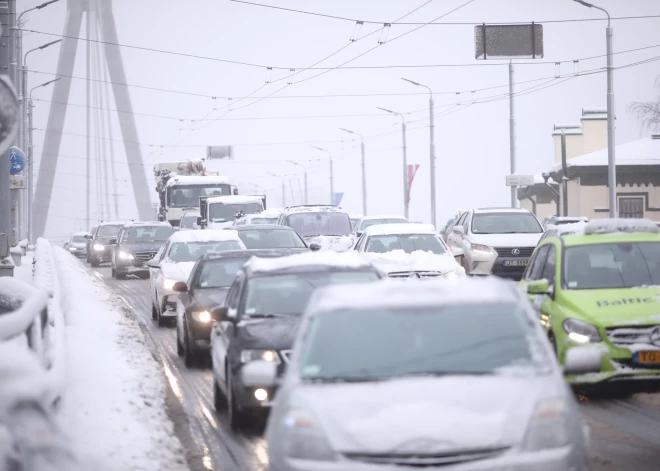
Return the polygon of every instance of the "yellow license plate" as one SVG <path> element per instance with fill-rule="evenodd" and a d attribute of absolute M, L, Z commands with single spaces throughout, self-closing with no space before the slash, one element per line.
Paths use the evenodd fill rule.
<path fill-rule="evenodd" d="M 660 364 L 660 351 L 642 351 L 636 353 L 635 358 L 635 363 L 640 364 Z"/>

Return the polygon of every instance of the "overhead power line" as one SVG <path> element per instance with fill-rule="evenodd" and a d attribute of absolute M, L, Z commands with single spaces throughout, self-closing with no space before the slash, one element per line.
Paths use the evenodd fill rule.
<path fill-rule="evenodd" d="M 320 17 L 356 23 L 369 24 L 386 24 L 402 26 L 428 25 L 445 26 L 460 26 L 481 25 L 484 21 L 460 22 L 433 22 L 429 23 L 409 22 L 390 22 L 370 20 L 364 20 L 320 13 L 257 3 L 240 0 L 229 0 L 235 3 L 244 4 L 259 7 L 284 11 L 300 14 Z M 535 20 L 535 24 L 541 24 L 581 22 L 588 22 L 603 21 L 607 18 L 584 18 L 580 19 L 566 19 L 544 20 Z M 660 15 L 643 15 L 639 16 L 634 16 L 612 17 L 611 20 L 628 20 L 645 19 L 660 18 Z M 529 22 L 497 22 L 492 24 L 529 24 Z"/>

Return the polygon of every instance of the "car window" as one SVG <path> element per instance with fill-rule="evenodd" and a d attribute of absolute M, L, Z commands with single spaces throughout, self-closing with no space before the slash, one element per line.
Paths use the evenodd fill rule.
<path fill-rule="evenodd" d="M 556 250 L 554 245 L 550 245 L 547 254 L 546 262 L 545 263 L 541 277 L 543 279 L 547 279 L 549 283 L 549 286 L 554 286 L 556 270 Z"/>
<path fill-rule="evenodd" d="M 228 287 L 232 285 L 238 273 L 242 267 L 250 257 L 244 257 L 242 258 L 233 258 L 210 260 L 205 261 L 201 268 L 197 283 L 195 287 L 200 288 L 215 288 Z"/>
<path fill-rule="evenodd" d="M 339 236 L 351 234 L 352 228 L 348 214 L 339 212 L 302 212 L 289 215 L 287 225 L 294 229 L 297 233 L 304 237 L 319 236 L 319 235 L 330 236 Z"/>
<path fill-rule="evenodd" d="M 119 236 L 119 241 L 127 243 L 152 242 L 161 242 L 167 240 L 174 232 L 173 228 L 165 226 L 138 226 L 134 227 L 129 227 L 122 230 Z"/>
<path fill-rule="evenodd" d="M 417 251 L 431 252 L 435 254 L 443 254 L 447 252 L 444 243 L 436 236 L 432 234 L 398 234 L 394 235 L 371 236 L 364 252 L 385 253 L 397 250 L 402 250 L 407 253 L 411 253 Z"/>
<path fill-rule="evenodd" d="M 454 224 L 454 226 L 461 225 L 463 225 L 462 224 L 464 220 L 467 215 L 467 213 L 463 213 Z"/>
<path fill-rule="evenodd" d="M 187 262 L 194 262 L 204 254 L 212 252 L 220 252 L 230 250 L 239 250 L 244 248 L 239 241 L 231 240 L 223 241 L 195 242 L 186 243 L 182 242 L 172 243 L 170 248 L 167 254 L 167 258 L 174 263 Z"/>
<path fill-rule="evenodd" d="M 227 301 L 227 306 L 232 309 L 238 309 L 238 302 L 240 297 L 240 293 L 244 278 L 244 272 L 239 272 L 232 285 L 228 294 Z"/>
<path fill-rule="evenodd" d="M 472 220 L 472 225 L 471 229 L 473 234 L 499 234 L 522 233 L 542 233 L 543 229 L 533 214 L 526 212 L 488 212 L 475 214 Z"/>
<path fill-rule="evenodd" d="M 261 229 L 259 230 L 244 230 L 238 232 L 239 237 L 248 249 L 292 248 L 306 248 L 306 245 L 299 235 L 295 231 L 282 229 Z"/>
<path fill-rule="evenodd" d="M 74 243 L 84 243 L 86 240 L 84 236 L 80 235 L 74 235 L 73 237 L 72 235 L 71 242 Z"/>
<path fill-rule="evenodd" d="M 160 262 L 164 259 L 166 254 L 167 254 L 170 244 L 170 242 L 167 242 L 159 251 L 154 258 L 156 260 Z"/>
<path fill-rule="evenodd" d="M 549 248 L 547 245 L 540 248 L 535 255 L 533 260 L 528 269 L 526 277 L 527 280 L 537 280 L 541 279 L 543 269 Z"/>
<path fill-rule="evenodd" d="M 194 226 L 197 220 L 198 215 L 196 214 L 185 214 L 181 219 L 180 223 L 180 227 L 186 229 L 190 229 L 194 228 Z"/>
<path fill-rule="evenodd" d="M 461 224 L 463 227 L 466 234 L 468 233 L 469 224 L 470 216 L 469 218 L 470 213 L 466 213 L 465 216 L 462 221 Z"/>
<path fill-rule="evenodd" d="M 102 237 L 115 237 L 119 232 L 122 228 L 124 226 L 118 225 L 107 225 L 103 226 L 100 226 L 97 232 L 97 236 Z"/>

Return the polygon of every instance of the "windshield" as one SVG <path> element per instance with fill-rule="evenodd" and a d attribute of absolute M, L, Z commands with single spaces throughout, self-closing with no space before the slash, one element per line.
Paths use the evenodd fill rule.
<path fill-rule="evenodd" d="M 654 242 L 643 243 L 639 242 L 623 243 L 613 243 L 568 247 L 565 251 L 565 266 L 564 273 L 567 289 L 602 289 L 627 288 L 660 284 L 660 243 Z"/>
<path fill-rule="evenodd" d="M 229 184 L 215 184 L 211 185 L 177 185 L 168 188 L 168 207 L 199 207 L 199 197 L 206 197 L 231 195 L 231 189 Z"/>
<path fill-rule="evenodd" d="M 410 223 L 404 218 L 385 218 L 381 219 L 376 219 L 364 220 L 361 225 L 362 231 L 368 227 L 375 225 L 389 224 L 393 224 Z"/>
<path fill-rule="evenodd" d="M 133 227 L 125 229 L 122 234 L 120 242 L 164 242 L 172 235 L 174 231 L 172 227 L 154 226 L 143 226 L 139 227 Z"/>
<path fill-rule="evenodd" d="M 294 248 L 306 248 L 306 244 L 295 231 L 282 229 L 266 230 L 247 230 L 238 232 L 239 237 L 248 249 Z"/>
<path fill-rule="evenodd" d="M 255 218 L 250 218 L 248 222 L 249 224 L 260 225 L 276 224 L 278 220 L 278 218 L 273 218 L 257 217 Z"/>
<path fill-rule="evenodd" d="M 369 240 L 365 251 L 373 253 L 385 253 L 397 250 L 402 250 L 407 253 L 411 253 L 415 251 L 429 251 L 435 254 L 443 254 L 447 253 L 447 249 L 437 236 L 430 234 L 404 234 L 402 235 L 394 235 L 372 236 Z"/>
<path fill-rule="evenodd" d="M 322 286 L 346 283 L 370 282 L 378 279 L 378 275 L 371 271 L 350 271 L 342 272 L 337 271 L 333 272 L 316 273 L 312 272 L 305 273 L 273 275 L 253 278 L 248 282 L 245 314 L 249 316 L 278 315 L 300 315 L 304 310 L 309 298 L 315 289 Z"/>
<path fill-rule="evenodd" d="M 180 228 L 188 229 L 192 229 L 196 223 L 199 214 L 194 213 L 190 213 L 183 216 L 180 223 Z"/>
<path fill-rule="evenodd" d="M 381 379 L 410 375 L 493 374 L 506 367 L 532 368 L 537 360 L 531 352 L 543 350 L 531 346 L 535 339 L 533 329 L 520 307 L 510 304 L 458 305 L 439 307 L 351 309 L 324 313 L 315 318 L 302 348 L 300 374 L 303 379 L 332 380 L 343 379 L 355 381 Z M 341 349 L 337 345 L 337 338 L 341 338 Z"/>
<path fill-rule="evenodd" d="M 108 225 L 104 226 L 100 226 L 96 235 L 98 237 L 112 237 L 117 235 L 123 226 L 119 225 Z"/>
<path fill-rule="evenodd" d="M 75 235 L 77 236 L 72 236 L 71 241 L 73 243 L 85 243 L 86 241 L 85 237 L 80 235 Z"/>
<path fill-rule="evenodd" d="M 231 240 L 227 241 L 199 242 L 182 243 L 184 242 L 172 244 L 166 258 L 175 263 L 186 262 L 194 262 L 203 255 L 210 252 L 218 252 L 230 250 L 239 250 L 244 248 L 238 241 Z"/>
<path fill-rule="evenodd" d="M 542 233 L 543 229 L 533 214 L 529 213 L 503 212 L 501 213 L 475 213 L 472 219 L 472 233 L 477 234 L 495 234 L 518 233 Z"/>
<path fill-rule="evenodd" d="M 292 227 L 297 233 L 304 237 L 323 235 L 328 236 L 339 236 L 351 234 L 352 227 L 349 217 L 346 213 L 336 212 L 309 212 L 307 213 L 299 213 L 288 216 L 288 226 Z"/>
<path fill-rule="evenodd" d="M 249 257 L 243 257 L 241 258 L 232 258 L 207 261 L 202 265 L 196 288 L 219 288 L 231 286 L 240 268 L 248 261 Z"/>
<path fill-rule="evenodd" d="M 261 212 L 263 208 L 261 203 L 254 202 L 254 203 L 229 204 L 219 203 L 214 203 L 210 205 L 208 210 L 210 222 L 223 222 L 234 221 L 238 212 L 242 212 L 244 214 L 255 214 Z"/>

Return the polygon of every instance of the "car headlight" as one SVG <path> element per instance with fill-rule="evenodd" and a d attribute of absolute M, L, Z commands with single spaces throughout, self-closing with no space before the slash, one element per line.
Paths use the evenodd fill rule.
<path fill-rule="evenodd" d="M 197 312 L 192 312 L 192 316 L 195 321 L 203 323 L 208 323 L 212 321 L 212 317 L 210 313 L 207 311 L 195 311 Z"/>
<path fill-rule="evenodd" d="M 497 255 L 497 252 L 493 249 L 487 245 L 471 243 L 471 250 L 474 252 L 480 252 L 487 255 Z"/>
<path fill-rule="evenodd" d="M 119 254 L 119 258 L 125 260 L 133 260 L 134 258 L 135 257 L 131 254 L 123 251 L 120 251 Z"/>
<path fill-rule="evenodd" d="M 105 247 L 103 245 L 99 244 L 94 244 L 93 247 L 94 250 L 97 251 L 103 251 Z"/>
<path fill-rule="evenodd" d="M 593 342 L 591 343 L 601 342 L 602 339 L 598 330 L 595 326 L 586 322 L 572 318 L 567 318 L 562 324 L 563 329 L 567 333 L 570 340 L 579 343 L 586 343 Z"/>
<path fill-rule="evenodd" d="M 568 413 L 566 402 L 562 399 L 556 398 L 543 400 L 537 407 L 530 421 L 523 444 L 523 448 L 529 451 L 537 451 L 565 446 L 569 443 L 568 428 Z"/>
<path fill-rule="evenodd" d="M 171 279 L 167 278 L 163 278 L 162 281 L 162 285 L 165 290 L 172 290 L 173 286 L 176 282 L 176 280 Z"/>
<path fill-rule="evenodd" d="M 317 419 L 310 413 L 304 410 L 292 410 L 283 418 L 283 437 L 284 451 L 287 456 L 294 459 L 320 461 L 336 461 L 337 457 Z"/>
<path fill-rule="evenodd" d="M 71 247 L 70 245 L 69 250 L 70 252 L 74 252 L 78 250 L 77 249 L 76 247 Z"/>
<path fill-rule="evenodd" d="M 273 362 L 279 364 L 280 360 L 279 356 L 275 350 L 242 350 L 240 360 L 241 358 L 241 363 L 246 363 L 254 361 L 259 361 Z"/>

